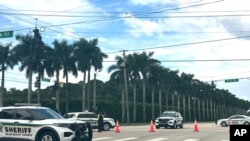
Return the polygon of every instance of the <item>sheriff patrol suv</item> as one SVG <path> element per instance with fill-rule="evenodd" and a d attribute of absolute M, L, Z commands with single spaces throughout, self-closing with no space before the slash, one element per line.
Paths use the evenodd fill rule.
<path fill-rule="evenodd" d="M 64 116 L 64 118 L 72 119 L 76 119 L 88 122 L 89 123 L 90 123 L 93 129 L 97 129 L 98 127 L 97 119 L 97 115 L 93 112 L 72 112 L 70 113 L 66 113 Z M 104 131 L 109 131 L 110 129 L 115 127 L 115 122 L 113 118 L 104 117 L 103 128 Z"/>
<path fill-rule="evenodd" d="M 77 120 L 73 120 L 65 119 L 59 114 L 50 108 L 38 106 L 12 106 L 8 107 L 0 107 L 0 141 L 59 141 L 92 141 L 92 129 L 89 123 Z"/>
<path fill-rule="evenodd" d="M 179 112 L 173 111 L 167 111 L 163 112 L 160 116 L 156 118 L 155 123 L 156 128 L 159 129 L 160 127 L 164 127 L 166 128 L 170 127 L 175 129 L 179 127 L 182 128 L 183 128 L 183 118 Z"/>

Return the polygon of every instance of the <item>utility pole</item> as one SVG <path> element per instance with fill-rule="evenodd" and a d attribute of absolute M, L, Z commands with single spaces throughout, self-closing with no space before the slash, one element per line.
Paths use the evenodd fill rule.
<path fill-rule="evenodd" d="M 39 32 L 39 29 L 37 29 L 37 24 L 34 30 L 33 29 L 34 35 L 34 45 L 35 49 L 39 52 L 41 52 L 41 49 L 43 45 L 42 38 Z M 37 103 L 40 104 L 40 97 L 41 81 L 41 72 L 42 74 L 41 65 L 42 57 L 39 53 L 38 56 L 34 56 L 38 59 L 39 66 L 38 67 L 38 73 L 37 84 L 38 92 Z M 31 103 L 31 96 L 28 96 L 28 103 Z M 37 18 L 36 21 L 37 23 Z"/>
<path fill-rule="evenodd" d="M 124 63 L 123 61 L 124 65 L 124 87 L 125 93 L 126 99 L 125 97 L 126 101 L 126 105 L 127 119 L 127 124 L 129 124 L 130 123 L 129 118 L 130 118 L 129 113 L 129 108 L 128 93 L 127 80 L 126 65 L 126 61 L 125 50 L 123 50 L 123 59 Z"/>

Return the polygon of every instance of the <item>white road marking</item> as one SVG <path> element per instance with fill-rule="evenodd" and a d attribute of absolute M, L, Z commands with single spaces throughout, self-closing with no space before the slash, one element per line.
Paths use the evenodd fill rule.
<path fill-rule="evenodd" d="M 162 141 L 167 139 L 169 138 L 156 138 L 158 139 L 148 140 L 149 141 Z"/>
<path fill-rule="evenodd" d="M 228 140 L 220 140 L 223 141 L 230 141 Z"/>
<path fill-rule="evenodd" d="M 128 138 L 127 138 L 116 140 L 113 141 L 121 141 L 134 140 L 138 138 L 132 137 Z"/>
<path fill-rule="evenodd" d="M 201 139 L 186 139 L 188 140 L 183 140 L 186 141 L 199 141 Z"/>
<path fill-rule="evenodd" d="M 94 141 L 103 140 L 113 138 L 111 137 L 101 137 L 103 138 L 91 139 Z"/>

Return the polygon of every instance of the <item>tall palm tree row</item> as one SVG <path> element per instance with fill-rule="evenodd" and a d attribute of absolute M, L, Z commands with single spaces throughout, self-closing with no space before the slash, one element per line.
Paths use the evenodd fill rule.
<path fill-rule="evenodd" d="M 142 103 L 142 121 L 144 122 L 149 119 L 154 119 L 156 115 L 169 108 L 183 112 L 185 117 L 190 121 L 195 118 L 206 120 L 211 120 L 223 116 L 222 114 L 228 114 L 232 112 L 225 110 L 227 106 L 236 107 L 240 106 L 244 108 L 245 102 L 239 100 L 235 101 L 236 97 L 225 90 L 219 90 L 213 85 L 194 79 L 194 75 L 182 73 L 179 75 L 179 70 L 173 71 L 160 65 L 160 61 L 153 58 L 153 52 L 143 52 L 141 53 L 135 53 L 116 57 L 116 63 L 108 68 L 108 72 L 111 73 L 110 80 L 118 89 L 120 94 L 121 99 L 122 123 L 126 120 L 129 124 L 130 117 L 130 113 L 133 113 L 133 123 L 138 120 L 138 113 L 141 109 L 137 109 L 138 103 Z M 66 95 L 65 102 L 66 112 L 70 112 L 69 105 L 70 96 L 69 87 L 69 73 L 77 77 L 79 72 L 83 72 L 82 89 L 82 111 L 87 109 L 89 110 L 97 108 L 90 105 L 91 101 L 95 102 L 96 96 L 91 100 L 90 80 L 91 68 L 95 71 L 103 69 L 103 59 L 107 57 L 98 46 L 98 39 L 88 40 L 82 38 L 70 44 L 64 39 L 60 41 L 56 40 L 52 43 L 53 47 L 50 47 L 42 42 L 39 32 L 35 31 L 36 36 L 26 35 L 17 35 L 16 38 L 19 43 L 10 50 L 10 44 L 0 46 L 1 56 L 0 61 L 1 65 L 2 77 L 0 100 L 3 100 L 4 88 L 4 71 L 9 67 L 11 68 L 18 63 L 20 71 L 26 70 L 26 76 L 29 80 L 28 85 L 28 103 L 31 103 L 32 74 L 38 74 L 39 79 L 44 76 L 45 71 L 49 77 L 56 76 L 56 83 L 60 82 L 59 77 L 61 72 L 66 81 L 65 90 Z M 60 89 L 56 91 L 56 109 L 60 112 Z M 125 90 L 125 78 L 128 80 L 129 88 L 128 94 Z M 132 112 L 128 111 L 131 104 L 133 108 Z M 231 108 L 238 112 L 239 108 Z M 151 111 L 151 116 L 146 116 Z M 126 68 L 126 76 L 123 75 Z M 155 111 L 156 106 L 160 109 Z M 158 102 L 156 100 L 158 96 Z M 182 98 L 182 104 L 180 101 Z"/>

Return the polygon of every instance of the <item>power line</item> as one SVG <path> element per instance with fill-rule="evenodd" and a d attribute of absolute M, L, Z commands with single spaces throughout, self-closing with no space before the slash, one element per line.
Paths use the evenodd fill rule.
<path fill-rule="evenodd" d="M 205 60 L 207 59 L 204 59 L 200 60 L 161 60 L 161 62 L 214 62 L 221 61 L 219 62 L 227 61 L 231 61 L 229 62 L 234 61 L 250 61 L 250 59 L 213 59 L 215 60 L 211 59 L 209 59 Z"/>
<path fill-rule="evenodd" d="M 153 12 L 147 12 L 149 13 L 145 12 L 144 13 L 140 12 L 136 12 L 136 14 L 132 14 L 132 16 L 120 17 L 122 16 L 113 16 L 105 17 L 101 19 L 95 19 L 87 21 L 86 20 L 84 21 L 80 21 L 71 23 L 67 23 L 55 25 L 49 24 L 52 26 L 47 26 L 45 27 L 50 27 L 63 26 L 77 24 L 86 23 L 90 23 L 103 21 L 110 20 L 125 18 L 132 18 L 134 16 L 141 16 L 141 18 L 143 18 L 142 15 L 149 14 L 154 14 L 161 13 L 166 11 L 177 10 L 187 8 L 200 6 L 204 5 L 211 4 L 223 1 L 224 0 L 219 0 L 215 1 L 204 3 L 199 4 L 191 5 L 185 7 L 181 7 L 169 9 Z M 19 12 L 17 13 L 23 14 L 27 16 L 28 16 L 32 17 L 28 14 L 25 14 L 17 11 L 18 10 L 13 10 L 15 11 Z M 42 15 L 45 16 L 50 16 L 48 15 Z M 194 3 L 193 1 L 192 3 Z M 187 4 L 189 4 L 188 2 Z M 5 5 L 4 7 L 6 7 Z"/>
<path fill-rule="evenodd" d="M 196 42 L 185 43 L 181 44 L 169 45 L 166 46 L 152 47 L 140 49 L 128 50 L 129 51 L 135 51 L 146 50 L 153 49 L 166 48 L 170 48 L 180 46 L 192 45 L 199 44 L 209 43 L 216 42 L 224 41 L 229 40 L 241 39 L 246 38 L 250 38 L 250 34 L 249 36 L 240 36 L 232 38 L 227 38 L 221 39 L 211 40 Z"/>

